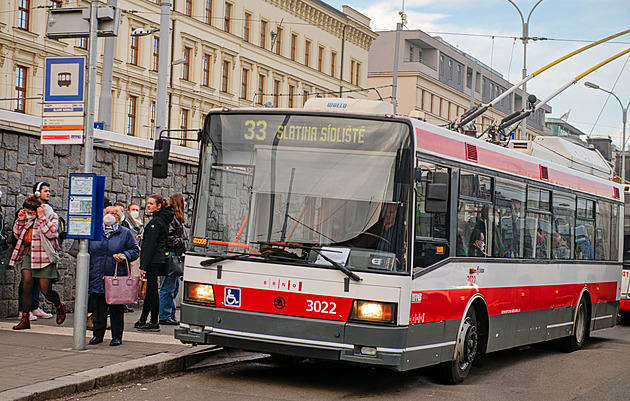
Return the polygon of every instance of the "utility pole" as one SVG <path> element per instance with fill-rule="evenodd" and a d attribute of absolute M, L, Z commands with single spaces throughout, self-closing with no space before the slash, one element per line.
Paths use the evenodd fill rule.
<path fill-rule="evenodd" d="M 155 138 L 160 140 L 161 131 L 166 129 L 167 107 L 168 109 L 167 98 L 168 72 L 169 64 L 170 12 L 172 3 L 166 0 L 162 0 L 160 4 L 161 13 L 160 16 L 160 32 L 159 55 L 157 93 L 156 106 L 156 125 Z"/>
<path fill-rule="evenodd" d="M 112 104 L 113 100 L 111 93 L 112 89 L 113 70 L 114 48 L 115 50 L 116 37 L 106 37 L 104 40 L 104 44 L 102 70 L 101 89 L 99 100 L 98 119 L 104 123 L 103 130 L 111 131 Z M 108 6 L 117 7 L 117 0 L 108 0 L 107 2 Z"/>
<path fill-rule="evenodd" d="M 92 173 L 93 153 L 93 142 L 96 86 L 97 52 L 98 47 L 97 38 L 97 28 L 98 24 L 97 17 L 97 12 L 99 4 L 99 0 L 92 0 L 90 7 L 90 24 L 89 45 L 88 78 L 87 108 L 84 132 L 84 173 Z M 88 252 L 88 239 L 81 239 L 79 252 L 77 258 L 75 307 L 73 345 L 73 350 L 84 350 L 86 341 L 85 335 L 86 331 L 90 256 Z"/>
<path fill-rule="evenodd" d="M 401 31 L 406 24 L 406 14 L 403 13 L 403 11 L 398 11 L 401 18 L 401 22 L 397 23 L 396 34 L 395 47 L 394 62 L 394 66 L 392 88 L 392 97 L 391 102 L 393 106 L 393 113 L 395 116 L 397 109 L 397 85 L 399 65 L 400 43 L 400 37 Z"/>

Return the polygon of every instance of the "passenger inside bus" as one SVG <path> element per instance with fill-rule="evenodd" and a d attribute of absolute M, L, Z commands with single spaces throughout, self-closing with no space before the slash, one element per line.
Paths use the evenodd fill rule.
<path fill-rule="evenodd" d="M 488 255 L 485 252 L 485 237 L 482 231 L 477 229 L 472 232 L 471 241 L 469 249 L 468 256 L 477 257 L 484 257 Z"/>

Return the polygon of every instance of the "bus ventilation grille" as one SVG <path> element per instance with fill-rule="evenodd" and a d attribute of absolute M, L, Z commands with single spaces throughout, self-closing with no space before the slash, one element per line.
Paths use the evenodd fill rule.
<path fill-rule="evenodd" d="M 545 166 L 540 165 L 540 178 L 543 180 L 547 180 L 549 179 L 548 174 L 548 168 Z"/>
<path fill-rule="evenodd" d="M 477 146 L 466 143 L 466 160 L 468 161 L 472 161 L 476 162 L 478 161 L 477 150 Z"/>

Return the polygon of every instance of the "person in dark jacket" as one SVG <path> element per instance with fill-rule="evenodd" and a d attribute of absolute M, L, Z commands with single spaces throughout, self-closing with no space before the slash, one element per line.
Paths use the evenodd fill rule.
<path fill-rule="evenodd" d="M 187 248 L 188 237 L 184 226 L 185 220 L 185 202 L 182 193 L 177 193 L 170 196 L 169 202 L 175 213 L 175 217 L 171 222 L 169 226 L 169 231 L 167 239 L 167 252 L 172 252 L 178 255 L 183 255 Z M 176 307 L 175 299 L 177 296 L 181 277 L 170 275 L 164 275 L 161 282 L 159 298 L 160 298 L 159 317 L 159 323 L 167 325 L 179 325 L 175 315 Z"/>
<path fill-rule="evenodd" d="M 94 345 L 102 342 L 106 329 L 108 310 L 110 315 L 112 339 L 109 346 L 117 346 L 121 344 L 124 325 L 123 305 L 107 305 L 105 298 L 105 288 L 103 276 L 113 276 L 117 269 L 117 276 L 127 276 L 127 263 L 137 259 L 139 255 L 139 247 L 131 231 L 120 225 L 122 212 L 116 207 L 110 206 L 104 209 L 102 240 L 98 241 L 90 240 L 88 250 L 90 257 L 89 282 L 88 290 L 90 306 L 93 312 L 93 337 L 88 343 Z"/>
<path fill-rule="evenodd" d="M 140 256 L 140 269 L 147 281 L 147 290 L 140 319 L 135 323 L 134 327 L 141 331 L 160 331 L 158 319 L 159 310 L 158 287 L 157 283 L 158 271 L 163 271 L 165 260 L 165 253 L 167 249 L 167 241 L 169 226 L 174 217 L 174 213 L 172 207 L 168 207 L 164 198 L 160 195 L 155 194 L 150 196 L 147 202 L 147 213 L 152 215 L 151 220 L 145 225 Z M 148 323 L 149 311 L 151 315 L 151 319 Z"/>

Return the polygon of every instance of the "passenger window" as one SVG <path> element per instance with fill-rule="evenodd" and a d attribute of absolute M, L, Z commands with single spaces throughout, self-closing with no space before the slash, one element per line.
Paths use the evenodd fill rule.
<path fill-rule="evenodd" d="M 525 185 L 497 179 L 495 183 L 495 200 L 494 237 L 493 256 L 497 257 L 512 258 L 523 258 L 524 240 L 525 216 L 523 208 L 526 199 Z"/>
<path fill-rule="evenodd" d="M 575 197 L 567 194 L 555 193 L 552 201 L 553 209 L 553 217 L 552 250 L 551 257 L 555 259 L 573 259 L 574 242 L 573 240 L 575 216 Z"/>
<path fill-rule="evenodd" d="M 595 225 L 593 212 L 594 210 L 594 201 L 578 198 L 577 203 L 577 216 L 575 226 L 575 259 L 584 260 L 593 260 L 595 257 L 594 245 L 595 237 Z"/>

